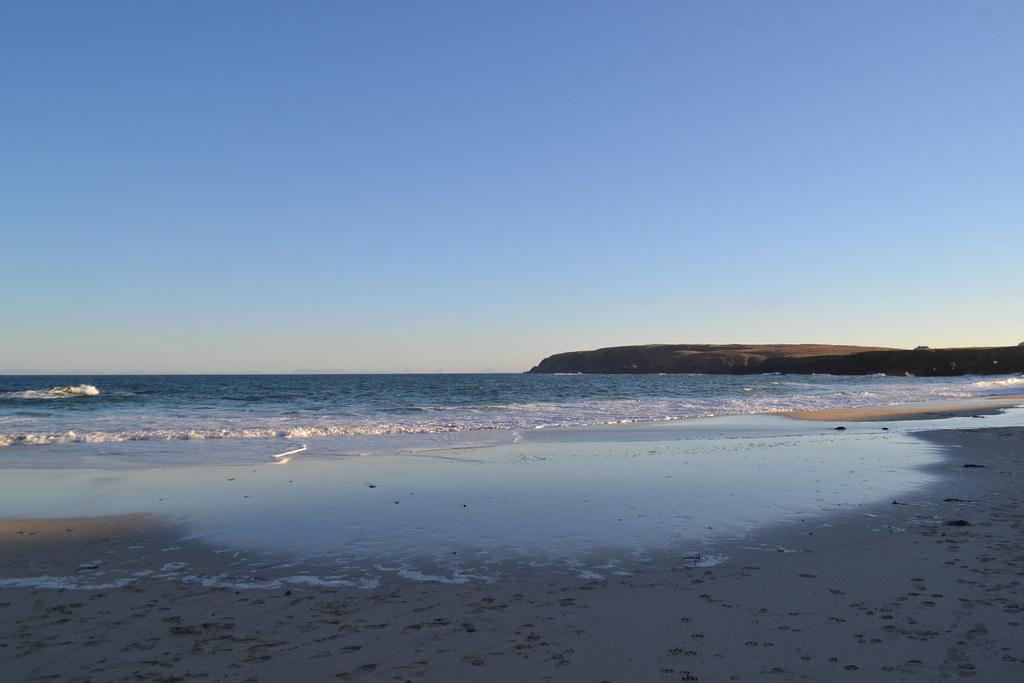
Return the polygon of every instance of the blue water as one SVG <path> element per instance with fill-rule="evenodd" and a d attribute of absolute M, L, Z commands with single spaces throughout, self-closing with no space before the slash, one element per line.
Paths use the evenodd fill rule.
<path fill-rule="evenodd" d="M 0 459 L 16 448 L 149 442 L 280 440 L 283 449 L 295 442 L 344 437 L 391 444 L 400 436 L 406 446 L 429 445 L 429 435 L 461 434 L 486 441 L 489 435 L 548 427 L 680 419 L 716 415 L 770 413 L 795 409 L 849 407 L 964 398 L 1003 391 L 1024 391 L 1023 377 L 990 377 L 928 378 L 801 376 L 645 375 L 408 374 L 402 375 L 95 376 L 0 376 L 0 448 Z"/>
<path fill-rule="evenodd" d="M 640 375 L 490 375 L 6 376 L 0 384 L 0 517 L 66 517 L 133 514 L 156 515 L 181 528 L 181 536 L 243 557 L 242 574 L 262 573 L 267 558 L 282 557 L 289 574 L 296 558 L 314 568 L 300 572 L 358 585 L 393 573 L 415 580 L 497 580 L 502 562 L 565 567 L 589 577 L 611 575 L 664 554 L 677 566 L 682 553 L 717 563 L 722 557 L 706 557 L 704 544 L 747 536 L 770 524 L 800 523 L 861 505 L 889 502 L 935 480 L 935 473 L 921 468 L 939 457 L 929 445 L 908 437 L 897 422 L 884 431 L 874 424 L 854 425 L 839 433 L 829 424 L 791 421 L 777 416 L 690 418 L 962 398 L 1024 389 L 1024 377 L 924 379 L 883 377 Z M 166 580 L 198 580 L 176 546 L 162 549 L 157 558 L 134 557 L 133 567 L 150 563 Z M 51 585 L 52 577 L 15 577 L 28 586 Z M 211 579 L 230 587 L 236 569 Z M 60 579 L 57 585 L 75 587 L 78 574 Z M 570 425 L 613 425 L 573 430 Z M 176 571 L 161 569 L 173 559 Z"/>

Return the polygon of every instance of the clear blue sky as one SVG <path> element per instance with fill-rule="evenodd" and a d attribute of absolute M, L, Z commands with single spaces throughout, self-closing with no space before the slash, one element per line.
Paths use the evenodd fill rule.
<path fill-rule="evenodd" d="M 0 368 L 107 371 L 388 370 L 523 370 L 551 352 L 609 345 L 656 342 L 821 342 L 905 345 L 1017 344 L 1024 330 L 1024 2 L 320 2 L 31 2 L 0 3 Z"/>

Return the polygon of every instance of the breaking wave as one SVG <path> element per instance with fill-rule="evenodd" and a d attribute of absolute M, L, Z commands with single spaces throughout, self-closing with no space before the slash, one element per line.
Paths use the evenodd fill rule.
<path fill-rule="evenodd" d="M 97 387 L 87 384 L 82 384 L 71 386 L 59 386 L 44 390 L 31 390 L 11 392 L 4 392 L 0 393 L 0 398 L 17 399 L 49 399 L 99 396 L 101 392 Z"/>
<path fill-rule="evenodd" d="M 997 380 L 986 380 L 974 382 L 971 386 L 978 389 L 993 391 L 1001 393 L 1011 393 L 1024 392 L 1024 375 Z"/>

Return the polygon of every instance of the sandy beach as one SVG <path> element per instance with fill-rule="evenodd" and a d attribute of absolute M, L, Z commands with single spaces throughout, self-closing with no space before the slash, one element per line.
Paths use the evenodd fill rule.
<path fill-rule="evenodd" d="M 1004 409 L 1024 403 L 1024 394 L 1008 394 L 1000 396 L 992 396 L 971 400 L 962 400 L 954 402 L 924 402 L 894 406 L 839 409 L 790 411 L 786 414 L 794 419 L 835 422 L 848 421 L 863 422 L 932 419 L 939 419 L 962 416 L 979 416 L 1000 414 Z"/>
<path fill-rule="evenodd" d="M 975 677 L 981 681 L 1015 681 L 1024 674 L 1021 526 L 1024 427 L 924 431 L 918 436 L 941 450 L 933 484 L 895 500 L 774 527 L 685 554 L 662 552 L 623 571 L 573 574 L 551 567 L 508 567 L 501 581 L 421 582 L 393 576 L 368 587 L 301 574 L 284 565 L 266 565 L 242 583 L 165 579 L 187 564 L 196 577 L 218 576 L 231 569 L 232 556 L 196 540 L 182 540 L 181 532 L 155 516 L 125 515 L 83 519 L 5 520 L 0 524 L 0 670 L 8 681 L 65 680 L 224 680 L 625 681 L 648 680 L 937 680 Z"/>
<path fill-rule="evenodd" d="M 5 62 L 0 233 L 0 683 L 321 683 L 534 683 L 1024 681 L 1024 354 L 1021 126 L 1024 2 L 799 3 L 731 2 L 14 2 L 0 8 L 0 54 Z"/>

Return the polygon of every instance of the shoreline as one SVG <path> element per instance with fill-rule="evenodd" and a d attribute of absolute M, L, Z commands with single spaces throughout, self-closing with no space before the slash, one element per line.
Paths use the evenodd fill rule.
<path fill-rule="evenodd" d="M 1024 672 L 1024 655 L 1019 650 L 1024 608 L 1020 587 L 1021 478 L 1024 474 L 1024 427 L 985 427 L 923 432 L 917 436 L 942 449 L 940 461 L 928 467 L 940 480 L 890 502 L 852 506 L 849 510 L 760 530 L 743 540 L 711 542 L 698 557 L 664 555 L 625 574 L 574 575 L 541 567 L 493 582 L 423 583 L 394 576 L 373 587 L 318 584 L 300 575 L 253 590 L 140 576 L 130 584 L 70 590 L 0 586 L 0 668 L 12 680 L 26 680 L 73 669 L 111 680 L 208 675 L 218 679 L 396 680 L 743 680 L 772 673 L 781 680 L 895 680 L 977 676 L 984 681 L 1017 680 Z M 51 576 L 90 576 L 128 547 L 143 545 L 152 562 L 173 566 L 183 551 L 194 566 L 212 572 L 233 561 L 146 519 L 122 520 L 109 527 L 99 520 L 90 535 L 64 531 L 68 520 L 37 523 L 51 531 L 45 543 L 8 520 L 0 525 L 0 547 L 5 557 L 3 576 L 45 569 Z M 701 567 L 701 559 L 728 556 L 723 564 Z M 266 578 L 294 569 L 265 567 Z"/>
<path fill-rule="evenodd" d="M 776 414 L 803 408 L 792 416 L 824 419 L 858 417 L 850 412 L 815 413 L 814 408 L 828 410 L 861 404 L 896 407 L 913 401 L 932 401 L 948 415 L 958 401 L 990 406 L 1009 396 L 992 392 L 1021 390 L 1024 376 L 1009 374 L 993 379 L 976 376 L 930 380 L 898 377 L 842 377 L 788 376 L 771 374 L 730 377 L 701 376 L 544 380 L 489 375 L 469 382 L 473 399 L 446 405 L 423 388 L 430 382 L 421 376 L 371 383 L 372 406 L 361 409 L 352 397 L 353 383 L 320 378 L 309 386 L 281 379 L 282 396 L 241 410 L 227 395 L 209 406 L 201 402 L 213 381 L 198 379 L 195 387 L 174 378 L 155 380 L 144 391 L 127 379 L 78 378 L 99 382 L 94 392 L 68 392 L 41 378 L 8 385 L 0 395 L 0 465 L 32 467 L 37 462 L 53 463 L 161 463 L 261 461 L 308 440 L 310 448 L 352 455 L 502 443 L 533 431 L 597 428 L 630 424 L 698 421 L 708 416 Z M 402 405 L 419 407 L 392 412 L 372 407 L 387 398 L 387 388 L 403 391 Z M 321 397 L 316 410 L 291 412 L 308 395 Z M 196 410 L 179 411 L 199 399 Z M 878 411 L 869 411 L 857 419 L 878 415 Z M 343 412 L 333 416 L 331 404 Z"/>

